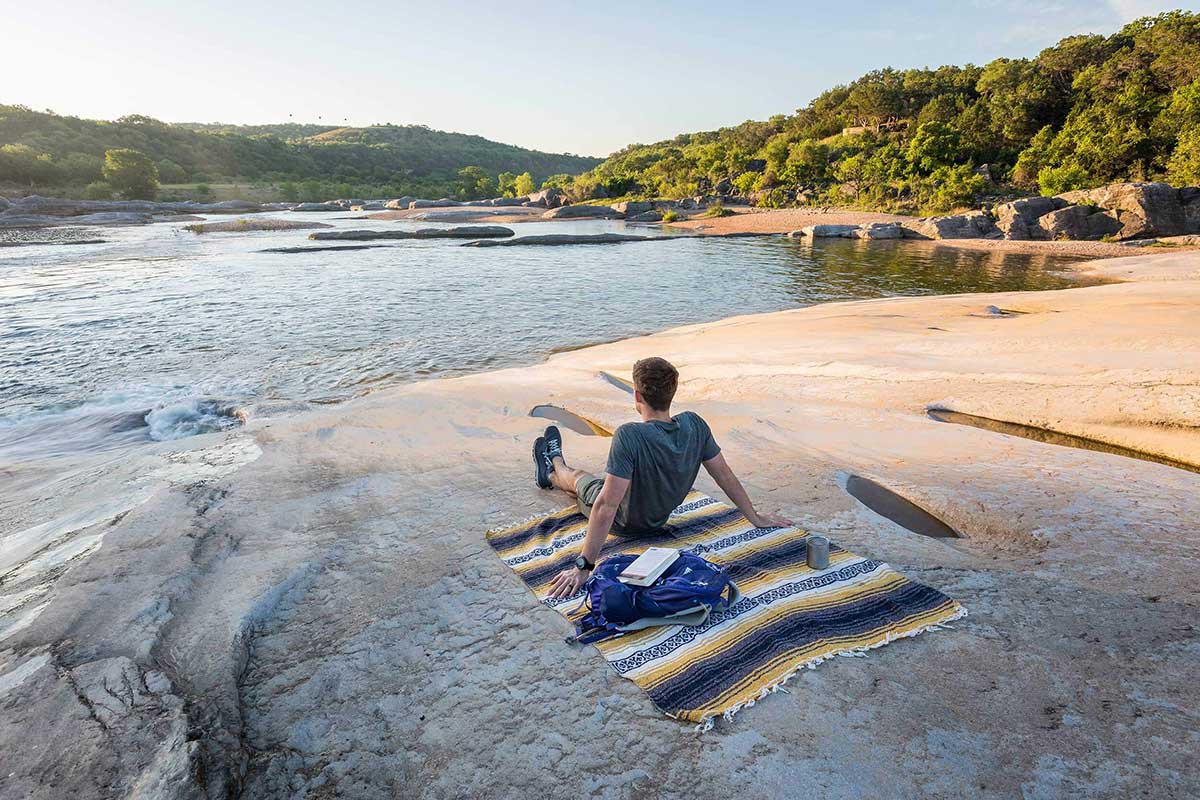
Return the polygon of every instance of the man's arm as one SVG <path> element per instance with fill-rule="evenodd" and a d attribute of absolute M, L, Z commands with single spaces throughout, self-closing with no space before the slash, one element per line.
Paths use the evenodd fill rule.
<path fill-rule="evenodd" d="M 791 526 L 792 521 L 778 515 L 758 513 L 740 481 L 726 462 L 723 453 L 718 453 L 716 456 L 703 462 L 704 467 L 725 494 L 746 517 L 751 524 L 758 528 Z"/>
<path fill-rule="evenodd" d="M 630 479 L 616 477 L 610 474 L 605 477 L 602 489 L 593 505 L 589 516 L 587 533 L 583 542 L 582 555 L 587 561 L 594 564 L 599 556 L 604 543 L 609 534 L 618 509 L 631 483 Z M 553 581 L 550 591 L 550 597 L 557 598 L 573 595 L 586 581 L 590 574 L 573 566 L 561 572 Z"/>

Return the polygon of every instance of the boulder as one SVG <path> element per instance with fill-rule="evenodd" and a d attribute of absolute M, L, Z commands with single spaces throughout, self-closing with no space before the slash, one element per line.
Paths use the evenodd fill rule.
<path fill-rule="evenodd" d="M 387 201 L 384 205 L 384 209 L 397 210 L 407 210 L 412 202 L 419 199 L 408 195 Z"/>
<path fill-rule="evenodd" d="M 685 210 L 693 210 L 698 207 L 694 198 L 684 198 L 676 202 L 677 208 Z"/>
<path fill-rule="evenodd" d="M 464 205 L 457 201 L 446 198 L 434 200 L 419 199 L 410 202 L 409 209 L 439 208 L 446 207 L 454 207 Z"/>
<path fill-rule="evenodd" d="M 731 179 L 727 177 L 717 182 L 716 186 L 714 188 L 714 192 L 719 195 L 727 195 L 731 194 L 733 188 Z"/>
<path fill-rule="evenodd" d="M 1030 229 L 1041 216 L 1067 206 L 1066 200 L 1056 197 L 1029 197 L 997 205 L 992 210 L 998 228 L 1005 239 L 1016 240 L 1027 240 L 1032 238 Z"/>
<path fill-rule="evenodd" d="M 106 200 L 77 200 L 30 195 L 13 201 L 7 213 L 19 213 L 25 215 L 59 216 L 66 217 L 98 213 L 153 213 L 157 211 L 173 211 L 183 204 L 157 203 L 150 201 Z"/>
<path fill-rule="evenodd" d="M 904 230 L 899 223 L 870 223 L 856 227 L 850 234 L 850 238 L 865 239 L 899 239 L 904 237 Z"/>
<path fill-rule="evenodd" d="M 1089 205 L 1071 205 L 1045 214 L 1038 218 L 1030 230 L 1030 238 L 1046 240 L 1097 240 L 1107 236 L 1118 234 L 1122 227 L 1114 212 L 1101 210 Z"/>
<path fill-rule="evenodd" d="M 1191 234 L 1195 233 L 1200 234 L 1200 187 L 1189 187 L 1180 190 L 1180 197 L 1183 210 L 1185 232 Z"/>
<path fill-rule="evenodd" d="M 902 223 L 905 238 L 939 239 L 1000 238 L 1002 235 L 991 215 L 983 211 L 976 210 L 954 215 L 923 218 Z"/>
<path fill-rule="evenodd" d="M 496 198 L 490 202 L 493 207 L 513 207 L 522 206 L 528 201 L 527 197 L 522 196 L 520 197 L 506 197 Z"/>
<path fill-rule="evenodd" d="M 801 229 L 801 235 L 810 238 L 851 238 L 853 234 L 857 231 L 859 226 L 844 224 L 818 224 L 807 226 Z"/>
<path fill-rule="evenodd" d="M 299 212 L 327 212 L 340 211 L 344 210 L 341 206 L 334 203 L 306 202 L 299 204 L 292 208 L 292 211 Z"/>
<path fill-rule="evenodd" d="M 1057 196 L 1067 203 L 1093 205 L 1110 212 L 1121 225 L 1118 235 L 1120 239 L 1144 238 L 1185 234 L 1185 214 L 1180 191 L 1164 183 L 1118 183 L 1094 189 L 1070 192 Z"/>
<path fill-rule="evenodd" d="M 628 216 L 632 216 L 641 214 L 654 209 L 653 203 L 640 201 L 621 201 L 610 206 L 619 212 Z"/>
<path fill-rule="evenodd" d="M 664 215 L 656 209 L 651 209 L 631 216 L 626 217 L 627 221 L 636 222 L 660 222 Z"/>
<path fill-rule="evenodd" d="M 549 210 L 542 215 L 543 219 L 601 218 L 608 219 L 624 218 L 622 214 L 612 207 L 603 205 L 567 205 Z"/>
<path fill-rule="evenodd" d="M 561 189 L 551 187 L 528 195 L 526 199 L 529 205 L 551 209 L 563 206 L 566 201 L 566 196 Z"/>

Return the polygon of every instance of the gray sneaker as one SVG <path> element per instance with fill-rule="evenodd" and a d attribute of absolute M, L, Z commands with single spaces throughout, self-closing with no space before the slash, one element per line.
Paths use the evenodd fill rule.
<path fill-rule="evenodd" d="M 556 458 L 563 458 L 562 443 L 562 438 L 559 430 L 556 426 L 552 425 L 546 428 L 543 436 L 546 443 L 546 450 L 548 458 L 552 461 Z"/>
<path fill-rule="evenodd" d="M 537 484 L 540 488 L 546 489 L 553 488 L 549 476 L 553 471 L 552 459 L 547 456 L 547 445 L 545 437 L 538 437 L 533 446 L 533 457 L 535 464 L 535 476 Z"/>

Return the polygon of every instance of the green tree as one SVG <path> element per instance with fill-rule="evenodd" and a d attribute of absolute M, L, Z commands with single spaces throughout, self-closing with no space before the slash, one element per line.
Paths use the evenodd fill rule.
<path fill-rule="evenodd" d="M 476 166 L 468 166 L 458 170 L 457 193 L 462 199 L 477 199 L 494 196 L 496 192 L 496 181 L 484 171 L 482 167 Z"/>
<path fill-rule="evenodd" d="M 942 166 L 949 166 L 961 161 L 960 137 L 957 130 L 938 121 L 921 124 L 909 143 L 907 154 L 907 158 L 914 171 L 920 174 L 927 174 Z"/>
<path fill-rule="evenodd" d="M 576 179 L 574 175 L 559 173 L 548 176 L 541 184 L 540 189 L 557 188 L 564 190 L 569 189 Z"/>
<path fill-rule="evenodd" d="M 514 196 L 525 196 L 531 194 L 536 191 L 536 186 L 534 180 L 529 172 L 524 172 L 516 177 L 514 183 Z"/>
<path fill-rule="evenodd" d="M 160 181 L 167 184 L 177 184 L 185 182 L 187 178 L 185 170 L 177 163 L 169 159 L 162 159 L 157 163 L 157 167 Z"/>
<path fill-rule="evenodd" d="M 73 183 L 88 183 L 98 181 L 101 177 L 104 163 L 103 158 L 86 153 L 72 152 L 58 162 L 58 169 L 63 180 Z"/>
<path fill-rule="evenodd" d="M 517 176 L 513 173 L 506 171 L 500 173 L 496 179 L 496 184 L 499 195 L 503 197 L 517 197 L 516 184 L 516 180 Z"/>
<path fill-rule="evenodd" d="M 40 153 L 30 146 L 23 144 L 7 144 L 0 147 L 0 179 L 25 184 L 49 184 L 54 182 L 58 175 L 58 171 L 49 154 Z"/>
<path fill-rule="evenodd" d="M 154 162 L 146 155 L 135 150 L 123 148 L 106 151 L 103 172 L 105 180 L 126 199 L 152 199 L 156 196 L 159 184 L 158 170 Z"/>
<path fill-rule="evenodd" d="M 1193 185 L 1200 184 L 1200 128 L 1194 127 L 1184 132 L 1179 138 L 1173 153 L 1167 164 L 1167 177 L 1174 185 Z"/>
<path fill-rule="evenodd" d="M 828 146 L 810 139 L 806 139 L 789 146 L 786 160 L 780 173 L 780 178 L 787 183 L 806 185 L 823 183 L 828 180 L 830 163 L 830 150 Z"/>

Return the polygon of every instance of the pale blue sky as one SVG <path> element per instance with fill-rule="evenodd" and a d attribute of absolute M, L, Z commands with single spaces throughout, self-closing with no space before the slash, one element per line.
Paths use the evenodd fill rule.
<path fill-rule="evenodd" d="M 602 155 L 626 145 L 793 111 L 829 87 L 881 66 L 912 67 L 985 62 L 1000 56 L 1030 56 L 1064 36 L 1082 32 L 1111 33 L 1132 18 L 1174 8 L 1196 9 L 1198 4 L 1144 0 L 953 0 L 933 2 L 725 2 L 521 0 L 486 2 L 263 2 L 223 0 L 190 3 L 76 0 L 43 3 L 15 0 L 3 12 L 6 69 L 0 83 L 0 101 L 97 119 L 138 112 L 169 121 L 257 123 L 296 121 L 363 125 L 379 122 L 418 123 L 546 150 Z"/>

